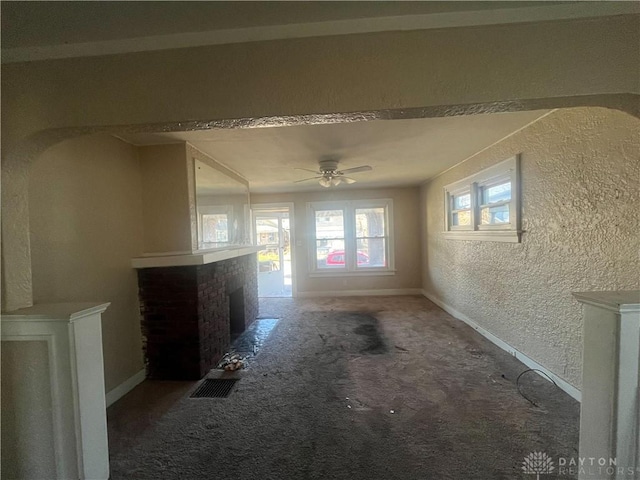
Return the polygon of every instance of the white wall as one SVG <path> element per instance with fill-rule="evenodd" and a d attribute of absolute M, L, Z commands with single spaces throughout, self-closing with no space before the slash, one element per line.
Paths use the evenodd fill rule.
<path fill-rule="evenodd" d="M 573 291 L 637 289 L 640 285 L 640 120 L 619 112 L 598 108 L 578 108 L 556 111 L 524 130 L 480 153 L 422 187 L 423 233 L 423 284 L 428 293 L 473 320 L 487 330 L 578 388 L 581 384 L 581 350 L 582 314 L 580 305 L 570 296 Z M 452 240 L 443 238 L 444 210 L 443 187 L 519 153 L 521 157 L 523 238 L 521 244 Z"/>
<path fill-rule="evenodd" d="M 196 228 L 192 224 L 195 220 L 195 211 L 193 220 L 191 210 L 195 203 L 193 187 L 190 183 L 193 179 L 193 160 L 188 158 L 185 143 L 159 145 L 138 147 L 142 177 L 142 202 L 144 229 L 144 253 L 191 252 L 193 245 Z"/>
<path fill-rule="evenodd" d="M 2 365 L 1 386 L 1 459 L 2 457 L 0 476 L 4 479 L 27 479 L 51 478 L 56 469 L 56 463 L 52 446 L 54 442 L 54 431 L 49 369 L 48 344 L 44 341 L 2 341 L 1 354 Z"/>
<path fill-rule="evenodd" d="M 404 289 L 419 289 L 421 285 L 420 268 L 421 258 L 419 216 L 419 191 L 418 187 L 378 189 L 358 189 L 341 186 L 326 191 L 286 194 L 251 194 L 251 206 L 262 204 L 290 202 L 294 203 L 294 233 L 296 242 L 302 242 L 302 246 L 294 246 L 294 251 L 296 264 L 295 281 L 299 295 L 341 291 L 378 291 Z M 309 277 L 308 257 L 315 254 L 309 251 L 309 240 L 313 226 L 308 223 L 307 203 L 321 201 L 338 201 L 362 199 L 381 199 L 388 198 L 393 199 L 394 213 L 394 234 L 396 274 L 391 276 L 337 277 Z"/>
<path fill-rule="evenodd" d="M 136 271 L 131 266 L 131 258 L 142 254 L 143 232 L 141 170 L 135 147 L 109 136 L 100 135 L 83 137 L 63 142 L 46 151 L 32 167 L 29 180 L 29 207 L 34 296 L 35 303 L 75 301 L 112 302 L 104 314 L 102 323 L 106 390 L 110 390 L 143 368 Z"/>

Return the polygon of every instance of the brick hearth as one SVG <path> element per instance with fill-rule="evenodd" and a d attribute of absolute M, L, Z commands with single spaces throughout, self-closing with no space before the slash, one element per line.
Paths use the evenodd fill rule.
<path fill-rule="evenodd" d="M 238 329 L 243 330 L 253 322 L 258 315 L 257 267 L 256 254 L 251 254 L 204 265 L 190 266 L 146 268 L 138 270 L 139 290 L 147 377 L 157 379 L 190 380 L 200 379 L 212 368 L 229 349 L 231 332 L 230 295 L 240 291 L 244 297 L 244 326 L 240 325 Z"/>

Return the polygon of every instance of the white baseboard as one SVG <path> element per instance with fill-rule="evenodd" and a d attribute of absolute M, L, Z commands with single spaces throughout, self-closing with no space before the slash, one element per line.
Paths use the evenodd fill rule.
<path fill-rule="evenodd" d="M 146 372 L 144 368 L 138 372 L 113 389 L 106 393 L 106 406 L 108 407 L 124 396 L 139 384 L 146 379 Z"/>
<path fill-rule="evenodd" d="M 406 288 L 404 289 L 399 289 L 355 290 L 325 291 L 319 291 L 297 292 L 297 297 L 302 298 L 325 297 L 365 296 L 385 296 L 408 295 L 420 295 L 423 293 L 421 288 Z"/>
<path fill-rule="evenodd" d="M 480 326 L 474 321 L 465 315 L 441 301 L 428 292 L 422 290 L 424 296 L 454 317 L 464 322 L 497 346 L 509 353 L 515 357 L 529 368 L 539 370 L 543 372 L 555 382 L 558 387 L 579 402 L 581 401 L 581 391 L 531 358 L 516 349 L 493 334 Z"/>

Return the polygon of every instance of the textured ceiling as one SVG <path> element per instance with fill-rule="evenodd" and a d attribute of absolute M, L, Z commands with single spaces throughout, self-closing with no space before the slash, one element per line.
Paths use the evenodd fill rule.
<path fill-rule="evenodd" d="M 322 189 L 316 181 L 301 183 L 294 182 L 314 175 L 294 168 L 317 169 L 319 160 L 328 156 L 340 158 L 339 168 L 344 169 L 365 165 L 373 166 L 373 170 L 352 175 L 358 183 L 337 188 L 380 187 L 417 185 L 453 166 L 545 115 L 547 111 L 472 115 L 468 116 L 403 120 L 381 120 L 353 123 L 243 129 L 225 129 L 202 131 L 127 135 L 120 138 L 135 145 L 148 145 L 186 141 L 246 178 L 250 184 L 251 191 L 255 193 L 305 191 Z"/>

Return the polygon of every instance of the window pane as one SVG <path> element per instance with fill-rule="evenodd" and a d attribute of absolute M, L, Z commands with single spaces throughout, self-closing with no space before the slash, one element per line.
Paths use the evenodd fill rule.
<path fill-rule="evenodd" d="M 226 214 L 204 214 L 202 217 L 202 223 L 203 243 L 215 243 L 228 242 L 228 223 Z"/>
<path fill-rule="evenodd" d="M 498 202 L 505 201 L 509 201 L 511 198 L 511 182 L 509 181 L 501 184 L 482 188 L 482 204 L 485 205 Z"/>
<path fill-rule="evenodd" d="M 333 238 L 344 239 L 345 236 L 344 231 L 344 216 L 342 210 L 319 210 L 315 212 L 315 221 L 316 239 L 331 239 Z"/>
<path fill-rule="evenodd" d="M 481 209 L 481 223 L 486 225 L 493 224 L 508 224 L 510 219 L 509 218 L 509 204 L 492 207 L 485 207 Z"/>
<path fill-rule="evenodd" d="M 459 195 L 453 195 L 453 210 L 468 209 L 470 208 L 471 200 L 471 196 L 469 192 L 465 194 Z"/>
<path fill-rule="evenodd" d="M 377 208 L 356 208 L 356 237 L 385 237 L 385 207 L 379 207 Z"/>
<path fill-rule="evenodd" d="M 358 239 L 357 242 L 357 268 L 368 268 L 385 267 L 387 266 L 386 255 L 386 238 L 370 238 L 368 239 Z"/>
<path fill-rule="evenodd" d="M 463 211 L 457 212 L 452 215 L 452 224 L 456 226 L 466 226 L 471 224 L 471 217 L 470 210 L 466 210 L 468 211 Z"/>
<path fill-rule="evenodd" d="M 324 239 L 322 240 L 317 240 L 316 245 L 316 256 L 317 268 L 321 269 L 330 268 L 345 268 L 345 258 L 344 239 Z"/>

